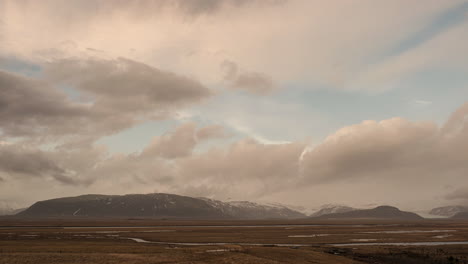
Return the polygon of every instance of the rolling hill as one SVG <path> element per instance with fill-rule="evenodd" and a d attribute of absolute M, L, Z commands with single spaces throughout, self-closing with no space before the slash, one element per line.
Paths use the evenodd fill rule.
<path fill-rule="evenodd" d="M 401 220 L 416 220 L 423 219 L 422 217 L 414 213 L 410 212 L 406 212 L 402 211 L 395 207 L 389 206 L 380 206 L 372 209 L 368 209 L 356 210 L 347 212 L 339 213 L 326 214 L 318 217 L 312 217 L 318 219 L 378 219 Z"/>
<path fill-rule="evenodd" d="M 37 202 L 27 209 L 16 215 L 20 217 L 101 217 L 127 218 L 131 217 L 150 218 L 179 218 L 212 219 L 282 219 L 301 218 L 306 216 L 303 214 L 288 208 L 276 206 L 266 205 L 243 201 L 241 202 L 225 202 L 204 198 L 196 198 L 171 194 L 154 193 L 152 194 L 110 195 L 86 195 L 54 199 Z"/>

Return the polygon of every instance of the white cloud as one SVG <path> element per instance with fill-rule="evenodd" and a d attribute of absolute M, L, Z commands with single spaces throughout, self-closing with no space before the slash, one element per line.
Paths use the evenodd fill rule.
<path fill-rule="evenodd" d="M 441 12 L 456 5 L 461 1 L 426 1 L 423 6 L 417 1 L 402 1 L 378 2 L 370 0 L 360 1 L 318 1 L 292 0 L 275 2 L 254 1 L 250 4 L 206 4 L 202 1 L 195 4 L 174 4 L 175 8 L 168 8 L 157 1 L 150 1 L 151 4 L 140 6 L 134 1 L 127 1 L 114 5 L 101 1 L 70 4 L 65 5 L 59 1 L 9 1 L 5 3 L 2 52 L 35 60 L 45 60 L 60 57 L 96 55 L 96 50 L 100 50 L 100 56 L 116 57 L 122 56 L 146 63 L 153 66 L 189 75 L 210 84 L 217 84 L 220 80 L 219 65 L 226 60 L 235 61 L 247 69 L 262 73 L 254 78 L 257 87 L 270 87 L 268 78 L 256 78 L 260 76 L 273 76 L 279 84 L 292 81 L 313 84 L 326 84 L 341 88 L 380 89 L 386 79 L 425 67 L 425 63 L 455 60 L 465 66 L 459 55 L 467 52 L 463 33 L 467 26 L 451 29 L 418 49 L 384 61 L 368 70 L 369 61 L 381 55 L 430 23 Z M 181 11 L 198 14 L 188 19 L 180 15 Z M 253 78 L 249 76 L 249 84 Z"/>

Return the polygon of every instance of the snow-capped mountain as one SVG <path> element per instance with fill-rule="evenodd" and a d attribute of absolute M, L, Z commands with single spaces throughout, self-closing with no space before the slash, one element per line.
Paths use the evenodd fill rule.
<path fill-rule="evenodd" d="M 338 204 L 326 204 L 322 206 L 321 206 L 318 210 L 309 216 L 313 217 L 316 217 L 329 214 L 340 213 L 344 213 L 356 210 L 358 209 L 347 206 Z"/>
<path fill-rule="evenodd" d="M 216 200 L 205 198 L 201 198 L 209 203 L 213 206 L 220 209 L 224 213 L 229 215 L 235 218 L 244 219 L 270 219 L 275 218 L 284 219 L 301 218 L 307 216 L 286 206 L 279 204 L 264 204 L 247 201 L 236 201 L 224 202 Z"/>
<path fill-rule="evenodd" d="M 395 219 L 404 220 L 419 220 L 424 218 L 414 213 L 410 212 L 402 211 L 395 207 L 391 206 L 380 206 L 370 209 L 362 209 L 339 213 L 334 213 L 322 215 L 314 218 L 321 219 L 390 219 L 397 220 Z"/>
<path fill-rule="evenodd" d="M 463 206 L 458 205 L 454 206 L 448 206 L 438 207 L 433 209 L 428 213 L 431 215 L 447 217 L 451 217 L 461 212 L 468 212 L 468 206 Z"/>
<path fill-rule="evenodd" d="M 246 201 L 232 201 L 227 203 L 235 208 L 234 212 L 234 216 L 238 218 L 258 219 L 277 218 L 282 218 L 286 219 L 299 218 L 305 217 L 305 215 L 286 206 L 278 204 L 262 204 Z"/>

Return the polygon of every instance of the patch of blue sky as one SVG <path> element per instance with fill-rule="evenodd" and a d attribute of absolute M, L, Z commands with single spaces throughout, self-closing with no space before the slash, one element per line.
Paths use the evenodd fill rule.
<path fill-rule="evenodd" d="M 398 42 L 394 46 L 380 54 L 376 58 L 372 59 L 370 63 L 375 63 L 408 51 L 417 47 L 449 29 L 462 23 L 468 19 L 468 1 L 464 1 L 456 4 L 450 8 L 446 9 L 435 15 L 433 19 L 419 30 Z"/>
<path fill-rule="evenodd" d="M 204 119 L 212 123 L 222 125 L 233 131 L 237 135 L 253 138 L 261 142 L 273 144 L 307 139 L 316 136 L 318 131 L 325 120 L 315 112 L 307 109 L 299 102 L 282 97 L 280 91 L 270 95 L 264 96 L 258 96 L 249 94 L 243 91 L 226 90 L 215 97 L 205 104 L 194 107 L 194 113 Z"/>
<path fill-rule="evenodd" d="M 465 71 L 461 70 L 434 68 L 425 69 L 402 78 L 392 85 L 393 89 L 375 93 L 369 93 L 368 91 L 331 89 L 327 87 L 310 89 L 307 85 L 295 84 L 274 95 L 282 100 L 302 104 L 307 111 L 319 113 L 330 121 L 327 125 L 327 133 L 331 133 L 341 127 L 358 123 L 364 120 L 382 120 L 394 117 L 401 117 L 413 121 L 434 121 L 442 125 L 454 111 L 468 100 L 468 78 Z"/>
<path fill-rule="evenodd" d="M 42 72 L 42 68 L 40 65 L 29 62 L 13 57 L 3 57 L 1 58 L 0 59 L 0 69 L 10 72 L 22 75 L 29 77 L 36 77 L 40 76 Z"/>
<path fill-rule="evenodd" d="M 68 84 L 59 84 L 58 87 L 60 89 L 67 95 L 70 100 L 81 103 L 92 103 L 94 102 L 94 98 L 91 96 L 87 96 L 83 93 L 81 92 L 72 85 Z"/>
<path fill-rule="evenodd" d="M 167 120 L 148 121 L 137 125 L 113 135 L 107 136 L 100 139 L 95 143 L 99 144 L 103 144 L 107 146 L 110 152 L 115 153 L 132 153 L 139 152 L 149 145 L 153 137 L 161 135 L 176 128 L 180 123 L 178 120 L 167 119 Z"/>

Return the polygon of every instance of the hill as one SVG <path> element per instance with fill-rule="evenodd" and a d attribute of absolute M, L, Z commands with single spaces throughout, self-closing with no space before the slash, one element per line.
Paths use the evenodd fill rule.
<path fill-rule="evenodd" d="M 304 215 L 296 211 L 286 208 L 262 205 L 250 202 L 225 202 L 204 198 L 196 198 L 171 194 L 155 193 L 151 194 L 111 195 L 85 195 L 73 197 L 60 198 L 37 202 L 27 209 L 16 215 L 22 217 L 104 217 L 127 218 L 131 217 L 154 218 L 180 218 L 213 219 L 271 219 L 275 218 L 284 219 L 305 217 Z"/>
<path fill-rule="evenodd" d="M 343 205 L 333 204 L 327 204 L 322 206 L 321 206 L 319 210 L 318 210 L 309 216 L 314 217 L 318 217 L 324 215 L 332 214 L 337 213 L 343 213 L 353 211 L 358 209 Z"/>
<path fill-rule="evenodd" d="M 357 210 L 341 213 L 335 213 L 323 215 L 315 218 L 318 219 L 380 219 L 403 220 L 414 220 L 423 219 L 422 217 L 414 213 L 410 212 L 406 212 L 402 211 L 395 207 L 389 206 L 381 206 L 371 209 L 367 209 Z"/>
<path fill-rule="evenodd" d="M 437 216 L 451 217 L 461 212 L 468 212 L 468 208 L 467 206 L 463 206 L 457 205 L 455 206 L 449 206 L 439 207 L 432 209 L 429 213 L 429 214 Z"/>
<path fill-rule="evenodd" d="M 468 219 L 468 211 L 464 211 L 466 212 L 460 212 L 451 217 L 451 219 Z"/>

